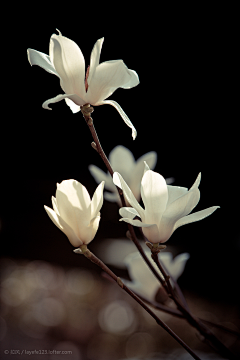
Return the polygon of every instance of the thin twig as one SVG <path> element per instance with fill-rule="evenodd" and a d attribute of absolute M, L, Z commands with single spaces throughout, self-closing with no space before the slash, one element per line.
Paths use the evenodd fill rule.
<path fill-rule="evenodd" d="M 116 283 L 136 301 L 138 302 L 140 306 L 144 308 L 149 314 L 153 318 L 154 318 L 158 325 L 159 325 L 173 337 L 194 359 L 201 360 L 187 344 L 180 338 L 161 320 L 143 301 L 123 283 L 121 279 L 115 275 L 111 269 L 110 269 L 98 258 L 87 248 L 87 245 L 83 245 L 81 246 L 80 247 L 81 251 L 78 249 L 75 250 L 76 253 L 81 253 L 91 261 L 98 266 L 112 278 Z"/>

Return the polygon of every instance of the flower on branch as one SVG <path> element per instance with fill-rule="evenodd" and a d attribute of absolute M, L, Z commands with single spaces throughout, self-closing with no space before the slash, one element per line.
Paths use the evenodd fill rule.
<path fill-rule="evenodd" d="M 220 206 L 215 206 L 190 214 L 198 203 L 200 198 L 200 192 L 198 188 L 201 176 L 200 172 L 192 187 L 188 190 L 187 188 L 167 185 L 165 179 L 159 174 L 150 170 L 145 161 L 145 171 L 141 183 L 141 195 L 145 208 L 144 210 L 138 202 L 130 189 L 119 173 L 115 172 L 113 176 L 113 182 L 123 190 L 125 198 L 132 207 L 123 207 L 118 211 L 123 218 L 119 221 L 124 221 L 138 227 L 142 227 L 143 232 L 146 238 L 152 243 L 162 243 L 166 242 L 177 228 L 183 225 L 203 219 L 213 213 Z M 138 216 L 141 220 L 133 219 Z"/>
<path fill-rule="evenodd" d="M 130 150 L 122 145 L 118 145 L 110 152 L 109 156 L 109 160 L 112 167 L 114 171 L 121 173 L 131 190 L 136 199 L 140 202 L 140 191 L 141 181 L 144 171 L 144 161 L 146 161 L 151 169 L 155 167 L 157 160 L 157 153 L 153 151 L 147 153 L 142 155 L 136 162 L 134 156 Z M 105 182 L 105 189 L 106 189 L 112 192 L 104 192 L 104 198 L 109 201 L 114 202 L 118 202 L 120 205 L 120 200 L 119 195 L 117 189 L 112 180 L 110 173 L 106 173 L 95 165 L 90 165 L 89 170 L 92 175 L 97 183 L 100 183 L 103 179 Z"/>
<path fill-rule="evenodd" d="M 150 269 L 143 259 L 139 252 L 135 252 L 126 256 L 124 262 L 128 270 L 131 281 L 129 281 L 122 279 L 126 286 L 128 286 L 131 290 L 144 297 L 150 301 L 154 301 L 157 293 L 161 285 Z M 172 253 L 168 252 L 162 252 L 158 254 L 158 256 L 160 261 L 166 269 L 168 274 L 176 281 L 180 277 L 184 270 L 186 263 L 190 256 L 188 253 L 183 253 L 178 255 L 173 259 Z M 149 250 L 145 253 L 151 261 L 151 254 Z M 161 277 L 157 266 L 153 261 L 152 264 L 155 268 Z M 173 282 L 171 286 L 174 286 Z"/>
<path fill-rule="evenodd" d="M 52 201 L 53 209 L 46 206 L 44 207 L 48 215 L 53 222 L 68 238 L 71 244 L 76 247 L 81 245 L 90 243 L 93 239 L 98 229 L 100 218 L 100 212 L 103 202 L 103 192 L 104 182 L 101 182 L 95 191 L 95 192 L 91 201 L 88 191 L 83 185 L 75 180 L 66 180 L 61 182 L 61 184 L 57 184 L 56 198 L 52 196 Z"/>
<path fill-rule="evenodd" d="M 94 106 L 109 104 L 115 107 L 125 122 L 132 130 L 133 140 L 136 136 L 136 130 L 128 117 L 117 102 L 110 100 L 106 100 L 116 89 L 120 88 L 129 89 L 139 84 L 139 79 L 137 73 L 133 70 L 128 69 L 122 60 L 113 60 L 104 62 L 99 64 L 101 50 L 104 38 L 100 38 L 95 44 L 92 51 L 90 59 L 90 64 L 86 72 L 85 65 L 85 61 L 82 52 L 75 42 L 65 37 L 58 31 L 59 35 L 53 34 L 50 39 L 49 52 L 49 56 L 36 50 L 31 49 L 27 49 L 28 59 L 31 65 L 38 65 L 50 73 L 59 77 L 60 81 L 60 85 L 65 94 L 60 94 L 53 98 L 48 100 L 43 103 L 43 108 L 51 110 L 48 105 L 65 99 L 66 103 L 71 109 L 73 113 L 80 111 L 80 107 L 86 104 L 90 104 Z"/>

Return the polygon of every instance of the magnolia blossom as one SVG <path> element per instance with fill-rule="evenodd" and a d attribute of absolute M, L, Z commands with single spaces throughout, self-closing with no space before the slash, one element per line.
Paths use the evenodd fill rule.
<path fill-rule="evenodd" d="M 137 200 L 140 201 L 140 191 L 141 181 L 144 171 L 144 161 L 146 161 L 151 169 L 155 167 L 157 159 L 157 153 L 153 151 L 147 153 L 143 155 L 136 161 L 131 151 L 122 145 L 118 145 L 110 152 L 109 156 L 109 160 L 112 167 L 116 171 L 122 174 Z M 90 165 L 89 170 L 97 183 L 100 183 L 103 179 L 105 182 L 105 188 L 113 193 L 105 192 L 104 195 L 105 199 L 112 202 L 116 202 L 120 203 L 120 200 L 117 189 L 112 180 L 112 176 L 108 173 L 107 174 L 96 166 L 94 165 Z"/>
<path fill-rule="evenodd" d="M 147 239 L 152 243 L 165 243 L 176 229 L 183 225 L 203 219 L 213 213 L 220 206 L 215 206 L 190 214 L 198 203 L 200 198 L 200 192 L 198 188 L 201 176 L 200 172 L 192 187 L 188 190 L 187 188 L 167 185 L 165 179 L 159 174 L 150 170 L 145 161 L 145 171 L 141 183 L 141 195 L 145 208 L 144 210 L 135 198 L 132 192 L 120 174 L 116 172 L 113 176 L 114 183 L 122 189 L 128 202 L 132 207 L 123 207 L 118 211 L 123 218 L 119 219 L 138 227 L 142 227 L 143 232 Z M 142 221 L 135 219 L 135 217 L 139 217 Z"/>
<path fill-rule="evenodd" d="M 149 268 L 138 251 L 130 254 L 125 258 L 124 262 L 128 270 L 131 281 L 129 281 L 122 279 L 123 282 L 133 291 L 149 300 L 154 300 L 158 290 L 161 286 L 161 285 L 155 276 Z M 176 281 L 180 277 L 184 270 L 186 262 L 190 256 L 188 253 L 184 253 L 177 256 L 173 259 L 172 253 L 168 252 L 160 252 L 158 255 L 159 259 L 163 265 L 166 269 L 168 274 Z M 162 276 L 159 272 L 157 265 L 152 261 L 150 252 L 149 250 L 146 254 L 160 276 Z M 172 283 L 173 287 L 175 285 Z"/>
<path fill-rule="evenodd" d="M 68 180 L 62 181 L 61 184 L 57 184 L 56 198 L 52 196 L 52 201 L 53 209 L 46 206 L 44 207 L 48 215 L 55 225 L 66 235 L 73 246 L 77 247 L 81 245 L 90 243 L 93 239 L 98 229 L 100 218 L 100 212 L 103 202 L 103 193 L 104 181 L 97 188 L 91 201 L 88 191 L 83 185 L 75 180 Z"/>
<path fill-rule="evenodd" d="M 31 65 L 37 65 L 43 68 L 50 73 L 59 77 L 60 81 L 60 85 L 65 94 L 60 94 L 53 98 L 48 100 L 43 103 L 43 108 L 51 110 L 48 106 L 51 103 L 60 102 L 63 98 L 74 113 L 78 112 L 81 105 L 90 104 L 96 106 L 105 104 L 109 104 L 115 107 L 118 111 L 127 125 L 132 129 L 132 135 L 134 140 L 136 136 L 136 130 L 127 116 L 118 103 L 112 100 L 105 100 L 118 88 L 129 89 L 139 84 L 139 79 L 136 72 L 127 68 L 122 60 L 113 60 L 104 62 L 99 64 L 101 50 L 104 38 L 100 38 L 95 44 L 92 51 L 90 59 L 90 64 L 86 72 L 85 67 L 85 61 L 82 52 L 75 42 L 65 37 L 58 31 L 59 35 L 53 34 L 50 39 L 49 52 L 49 56 L 41 52 L 31 49 L 27 49 L 28 59 Z"/>

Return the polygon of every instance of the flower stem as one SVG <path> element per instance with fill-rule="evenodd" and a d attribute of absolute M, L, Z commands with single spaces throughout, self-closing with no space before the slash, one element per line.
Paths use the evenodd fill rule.
<path fill-rule="evenodd" d="M 133 292 L 121 281 L 121 279 L 114 274 L 111 269 L 110 269 L 98 258 L 88 249 L 86 245 L 81 245 L 83 246 L 80 246 L 81 251 L 76 251 L 80 249 L 75 250 L 76 253 L 81 253 L 104 271 L 126 292 L 146 310 L 149 314 L 149 315 L 153 317 L 157 323 L 159 325 L 166 331 L 185 349 L 194 359 L 201 360 L 188 345 L 171 330 L 148 306 Z"/>

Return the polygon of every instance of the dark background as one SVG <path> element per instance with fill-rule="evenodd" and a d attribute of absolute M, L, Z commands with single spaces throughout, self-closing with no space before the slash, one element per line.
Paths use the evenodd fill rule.
<path fill-rule="evenodd" d="M 187 263 L 185 272 L 179 281 L 183 289 L 228 305 L 237 305 L 239 301 L 238 286 L 240 246 L 239 233 L 239 193 L 238 188 L 239 166 L 239 132 L 234 108 L 236 103 L 235 82 L 235 66 L 236 56 L 234 39 L 235 23 L 232 12 L 224 15 L 224 9 L 213 9 L 199 14 L 194 10 L 191 15 L 178 17 L 178 9 L 157 15 L 153 9 L 139 17 L 128 11 L 118 21 L 114 16 L 98 17 L 95 22 L 90 9 L 67 21 L 62 17 L 34 19 L 21 31 L 21 40 L 17 35 L 13 41 L 19 52 L 11 48 L 12 54 L 10 64 L 14 70 L 7 97 L 8 115 L 2 115 L 1 150 L 2 156 L 0 215 L 1 256 L 19 259 L 40 259 L 63 266 L 79 266 L 79 258 L 73 254 L 71 245 L 65 236 L 56 228 L 48 217 L 43 206 L 51 206 L 51 196 L 55 195 L 56 183 L 68 179 L 76 179 L 86 186 L 91 196 L 97 185 L 88 170 L 88 165 L 93 164 L 105 170 L 100 158 L 90 145 L 92 139 L 81 113 L 73 114 L 64 101 L 50 105 L 53 111 L 43 110 L 42 103 L 46 100 L 62 93 L 57 77 L 36 66 L 31 67 L 27 59 L 27 47 L 48 54 L 49 39 L 57 27 L 62 34 L 76 42 L 83 52 L 87 67 L 94 42 L 101 37 L 105 36 L 100 61 L 122 59 L 128 67 L 138 73 L 140 81 L 138 86 L 129 90 L 119 89 L 109 98 L 118 102 L 129 117 L 138 132 L 136 140 L 132 141 L 131 132 L 113 107 L 107 105 L 95 107 L 93 115 L 94 124 L 103 148 L 107 155 L 117 145 L 123 145 L 132 151 L 136 159 L 149 151 L 157 151 L 158 159 L 155 170 L 165 177 L 174 177 L 176 182 L 172 185 L 191 187 L 200 170 L 203 174 L 200 186 L 201 198 L 195 212 L 217 204 L 221 207 L 211 216 L 201 221 L 179 228 L 167 243 L 176 249 L 176 253 L 189 252 L 191 257 Z M 109 237 L 125 236 L 126 224 L 119 223 L 117 205 L 105 202 L 102 209 L 102 217 L 97 235 L 89 247 L 94 250 L 94 243 Z M 81 259 L 83 266 L 92 267 L 85 259 Z"/>

